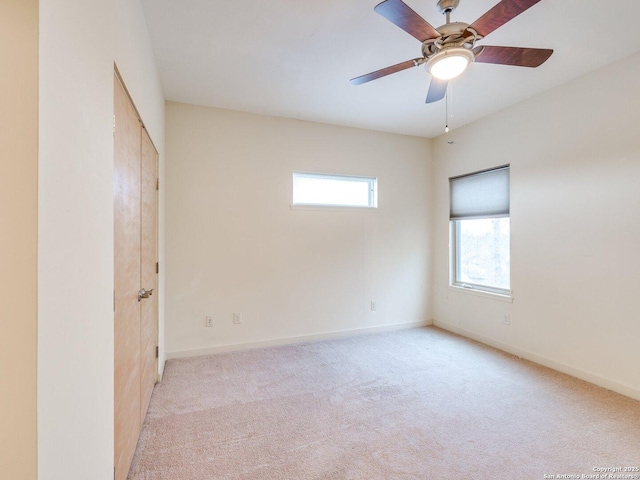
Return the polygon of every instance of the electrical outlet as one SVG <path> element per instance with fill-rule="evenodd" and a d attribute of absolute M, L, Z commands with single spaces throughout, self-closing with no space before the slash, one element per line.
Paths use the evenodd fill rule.
<path fill-rule="evenodd" d="M 213 327 L 213 316 L 211 315 L 207 315 L 209 316 L 205 316 L 205 327 Z"/>
<path fill-rule="evenodd" d="M 375 301 L 371 301 L 370 304 L 370 310 L 372 311 L 376 311 L 377 309 L 377 305 Z"/>
<path fill-rule="evenodd" d="M 511 316 L 508 312 L 507 314 L 504 314 L 503 320 L 503 324 L 506 325 L 510 325 L 511 323 Z"/>
<path fill-rule="evenodd" d="M 242 324 L 242 313 L 233 313 L 233 323 L 236 324 Z"/>

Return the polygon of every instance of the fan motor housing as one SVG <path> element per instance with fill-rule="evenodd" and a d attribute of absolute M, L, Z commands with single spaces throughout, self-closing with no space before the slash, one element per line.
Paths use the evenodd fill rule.
<path fill-rule="evenodd" d="M 441 26 L 435 29 L 442 35 L 439 38 L 426 40 L 422 46 L 422 52 L 424 57 L 428 57 L 447 47 L 460 46 L 464 46 L 463 34 L 469 25 L 467 23 L 459 22 L 453 22 Z"/>
<path fill-rule="evenodd" d="M 452 23 L 445 24 L 435 29 L 444 37 L 456 34 L 462 35 L 462 34 L 469 25 L 469 24 L 462 22 L 450 22 Z"/>

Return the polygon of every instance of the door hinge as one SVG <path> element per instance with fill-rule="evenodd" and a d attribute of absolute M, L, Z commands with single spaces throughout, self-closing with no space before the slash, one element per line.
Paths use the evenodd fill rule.
<path fill-rule="evenodd" d="M 160 357 L 159 356 L 159 348 L 160 347 L 156 346 L 155 353 L 156 358 Z"/>
<path fill-rule="evenodd" d="M 116 126 L 116 116 L 114 113 L 113 118 L 113 135 L 115 138 Z"/>
<path fill-rule="evenodd" d="M 115 314 L 116 310 L 116 293 L 114 289 L 113 294 L 113 311 Z"/>
<path fill-rule="evenodd" d="M 156 190 L 159 190 L 159 179 L 157 179 L 156 186 Z"/>
<path fill-rule="evenodd" d="M 156 262 L 156 274 L 160 273 L 159 272 L 159 262 Z"/>

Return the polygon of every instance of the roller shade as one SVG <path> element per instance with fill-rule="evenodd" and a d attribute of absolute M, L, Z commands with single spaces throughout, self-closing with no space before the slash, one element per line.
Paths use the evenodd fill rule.
<path fill-rule="evenodd" d="M 509 216 L 510 202 L 510 179 L 509 166 L 506 166 L 457 177 L 450 178 L 450 220 L 477 218 L 505 217 Z"/>

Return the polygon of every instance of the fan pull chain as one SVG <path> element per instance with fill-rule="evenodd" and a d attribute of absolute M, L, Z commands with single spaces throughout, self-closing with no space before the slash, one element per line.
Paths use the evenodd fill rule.
<path fill-rule="evenodd" d="M 448 118 L 448 87 L 447 90 L 445 94 L 445 133 L 449 133 Z"/>
<path fill-rule="evenodd" d="M 447 133 L 450 131 L 449 124 L 449 94 L 452 87 L 450 82 L 449 84 L 446 91 L 445 98 L 445 113 L 446 117 L 445 122 L 445 133 Z"/>
<path fill-rule="evenodd" d="M 453 112 L 454 104 L 453 106 L 454 100 L 453 88 L 453 84 L 451 81 L 448 86 L 449 93 L 450 99 L 450 110 L 451 112 L 449 116 L 449 120 L 452 121 L 453 119 Z M 449 122 L 450 121 L 446 122 L 449 123 Z"/>

